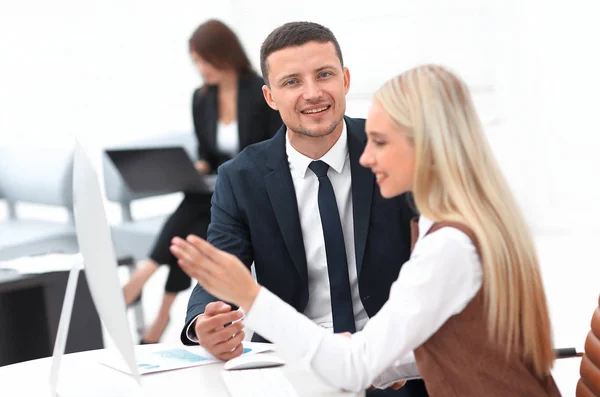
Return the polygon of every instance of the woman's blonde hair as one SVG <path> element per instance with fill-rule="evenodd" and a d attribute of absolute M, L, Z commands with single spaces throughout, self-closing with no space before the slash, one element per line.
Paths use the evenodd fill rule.
<path fill-rule="evenodd" d="M 407 71 L 389 81 L 375 93 L 374 98 L 384 109 L 391 119 L 405 130 L 408 138 L 414 145 L 416 159 L 413 192 L 416 205 L 421 214 L 435 221 L 451 221 L 463 223 L 473 230 L 478 240 L 483 270 L 483 283 L 488 319 L 488 330 L 491 338 L 506 346 L 507 354 L 517 353 L 541 378 L 550 373 L 554 356 L 549 315 L 536 253 L 531 235 L 507 184 L 502 175 L 487 141 L 467 87 L 458 77 L 442 66 L 425 65 Z"/>

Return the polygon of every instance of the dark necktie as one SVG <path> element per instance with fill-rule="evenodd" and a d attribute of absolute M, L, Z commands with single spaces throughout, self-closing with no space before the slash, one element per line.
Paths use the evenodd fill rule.
<path fill-rule="evenodd" d="M 314 161 L 308 166 L 316 175 L 319 181 L 318 202 L 325 243 L 328 272 L 329 276 L 334 332 L 356 332 L 353 311 L 353 305 L 350 287 L 347 260 L 342 226 L 338 210 L 334 189 L 327 175 L 329 165 L 322 161 Z"/>

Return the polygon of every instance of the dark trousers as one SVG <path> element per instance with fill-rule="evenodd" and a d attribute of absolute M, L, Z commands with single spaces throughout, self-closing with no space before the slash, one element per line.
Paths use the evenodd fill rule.
<path fill-rule="evenodd" d="M 183 271 L 177 263 L 177 258 L 172 255 L 169 249 L 172 238 L 177 236 L 185 239 L 187 235 L 194 234 L 205 239 L 207 235 L 207 230 L 210 220 L 211 194 L 191 194 L 187 193 L 184 198 L 174 213 L 169 217 L 156 240 L 150 255 L 151 259 L 160 265 L 167 264 L 170 268 L 165 287 L 165 291 L 169 293 L 178 293 L 190 287 L 191 280 Z"/>

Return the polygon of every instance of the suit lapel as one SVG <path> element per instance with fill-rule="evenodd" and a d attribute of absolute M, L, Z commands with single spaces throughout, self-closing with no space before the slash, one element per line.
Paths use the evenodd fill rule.
<path fill-rule="evenodd" d="M 248 137 L 250 132 L 249 127 L 250 123 L 247 122 L 247 112 L 251 110 L 251 105 L 247 85 L 247 80 L 241 77 L 238 84 L 237 107 L 237 119 L 238 131 L 239 147 L 244 148 L 250 144 Z"/>
<path fill-rule="evenodd" d="M 214 152 L 217 147 L 216 137 L 217 131 L 218 108 L 218 104 L 217 99 L 218 91 L 217 87 L 211 86 L 207 95 L 206 100 L 205 117 L 206 123 L 207 139 Z"/>
<path fill-rule="evenodd" d="M 269 197 L 282 235 L 291 258 L 302 280 L 308 283 L 306 255 L 301 228 L 295 190 L 290 172 L 285 149 L 285 138 L 286 128 L 284 124 L 280 129 L 272 140 L 266 156 L 268 156 L 268 161 L 267 166 L 271 171 L 265 175 L 264 179 Z"/>
<path fill-rule="evenodd" d="M 359 277 L 361 272 L 369 226 L 374 182 L 374 176 L 370 170 L 360 165 L 359 160 L 365 148 L 366 137 L 364 133 L 364 128 L 358 122 L 346 117 L 345 119 L 348 132 L 348 146 L 350 162 L 351 166 L 354 234 L 356 259 L 357 273 Z"/>

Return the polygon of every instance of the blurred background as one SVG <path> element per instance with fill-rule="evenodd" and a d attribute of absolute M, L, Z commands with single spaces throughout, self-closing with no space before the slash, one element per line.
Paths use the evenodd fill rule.
<path fill-rule="evenodd" d="M 594 0 L 552 1 L 518 0 L 493 1 L 473 0 L 372 0 L 368 2 L 261 0 L 86 1 L 66 0 L 44 1 L 26 0 L 17 2 L 0 1 L 0 147 L 38 147 L 50 154 L 72 146 L 76 137 L 90 153 L 104 184 L 102 152 L 105 148 L 177 134 L 192 134 L 191 95 L 202 82 L 190 59 L 187 39 L 200 23 L 214 17 L 234 28 L 257 71 L 260 45 L 271 29 L 291 20 L 309 20 L 325 24 L 337 36 L 352 77 L 346 113 L 353 117 L 366 117 L 372 92 L 389 78 L 415 65 L 428 62 L 450 66 L 469 83 L 495 154 L 536 236 L 555 328 L 556 345 L 582 346 L 600 290 L 600 261 L 595 249 L 600 238 L 600 131 L 597 120 L 600 104 L 600 58 L 597 53 L 600 24 L 596 23 L 600 5 Z M 170 213 L 182 198 L 181 193 L 135 200 L 131 206 L 134 219 Z M 17 216 L 67 223 L 68 210 L 25 202 L 16 205 Z M 163 268 L 150 281 L 143 293 L 143 309 L 149 318 L 156 312 L 166 272 Z M 178 295 L 163 342 L 178 342 L 189 291 Z M 106 200 L 109 223 L 118 226 L 123 220 L 119 204 Z M 42 172 L 47 165 L 43 159 L 30 157 L 28 173 Z M 8 218 L 9 206 L 0 199 L 0 222 Z M 123 281 L 129 274 L 121 268 Z"/>

